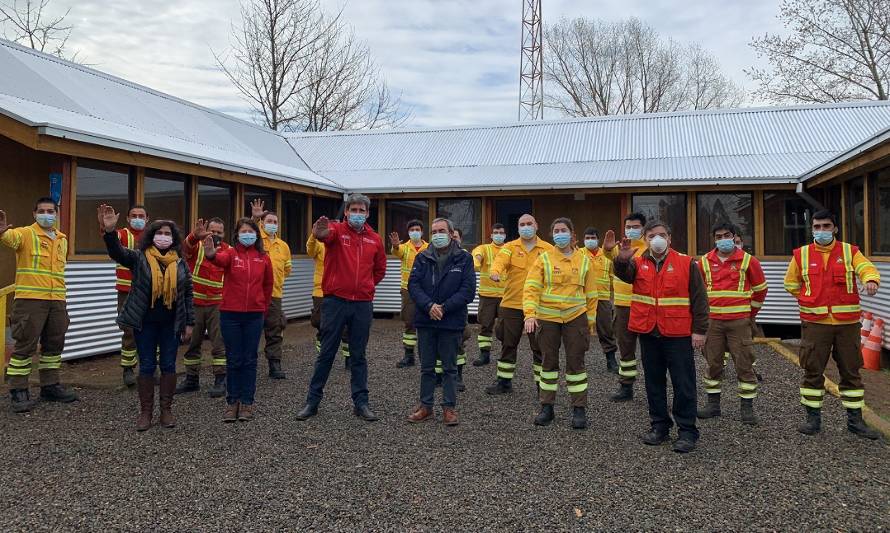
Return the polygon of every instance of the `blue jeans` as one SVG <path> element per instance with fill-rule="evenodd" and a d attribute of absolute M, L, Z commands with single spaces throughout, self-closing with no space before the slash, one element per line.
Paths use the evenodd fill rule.
<path fill-rule="evenodd" d="M 226 349 L 227 404 L 232 405 L 239 402 L 245 405 L 253 405 L 255 396 L 258 347 L 263 329 L 264 319 L 262 312 L 242 312 L 220 311 L 220 327 Z"/>
<path fill-rule="evenodd" d="M 315 363 L 306 402 L 310 405 L 316 406 L 320 403 L 331 368 L 339 349 L 343 330 L 347 327 L 350 358 L 351 384 L 352 399 L 355 406 L 360 407 L 368 404 L 368 391 L 367 386 L 368 374 L 366 352 L 370 329 L 373 318 L 373 304 L 369 301 L 351 301 L 333 296 L 324 296 L 321 306 L 321 323 L 319 332 L 321 340 L 321 347 Z"/>
<path fill-rule="evenodd" d="M 176 359 L 179 340 L 174 330 L 174 320 L 166 322 L 143 322 L 142 329 L 134 332 L 135 340 L 139 363 L 139 374 L 143 376 L 153 376 L 158 362 L 162 374 L 173 374 L 176 370 Z"/>
<path fill-rule="evenodd" d="M 459 330 L 455 331 L 435 328 L 425 328 L 421 327 L 417 329 L 418 339 L 418 350 L 420 355 L 421 373 L 420 401 L 422 405 L 429 408 L 433 407 L 436 382 L 435 368 L 437 359 L 441 360 L 443 371 L 443 395 L 442 406 L 452 408 L 456 406 L 457 353 L 462 341 L 463 332 Z"/>

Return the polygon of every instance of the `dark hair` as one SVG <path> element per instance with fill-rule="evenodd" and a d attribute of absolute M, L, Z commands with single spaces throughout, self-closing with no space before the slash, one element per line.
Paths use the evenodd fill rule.
<path fill-rule="evenodd" d="M 40 204 L 49 203 L 53 204 L 54 209 L 58 210 L 59 206 L 57 202 L 53 199 L 49 197 L 39 197 L 35 203 L 34 208 L 35 212 Z"/>
<path fill-rule="evenodd" d="M 657 227 L 664 227 L 668 236 L 673 235 L 670 226 L 666 223 L 662 222 L 658 220 L 654 220 L 649 222 L 644 226 L 643 231 L 643 235 L 645 235 L 650 231 Z"/>
<path fill-rule="evenodd" d="M 144 232 L 139 246 L 140 250 L 144 251 L 154 245 L 153 241 L 154 237 L 158 230 L 165 226 L 171 228 L 172 238 L 172 243 L 169 250 L 175 250 L 179 255 L 181 247 L 181 235 L 180 230 L 176 223 L 170 220 L 154 220 Z"/>
<path fill-rule="evenodd" d="M 461 229 L 455 226 L 454 231 L 458 233 L 459 236 L 462 240 L 463 236 L 463 233 Z"/>
<path fill-rule="evenodd" d="M 217 217 L 211 217 L 207 222 L 207 224 L 216 223 L 224 226 L 224 222 L 221 218 Z"/>
<path fill-rule="evenodd" d="M 134 204 L 129 207 L 129 208 L 127 212 L 128 216 L 133 209 L 141 209 L 147 211 L 144 205 L 142 204 Z"/>
<path fill-rule="evenodd" d="M 639 212 L 633 212 L 624 217 L 624 222 L 629 222 L 627 221 L 635 220 L 639 221 L 642 225 L 647 226 L 647 217 L 643 213 Z"/>
<path fill-rule="evenodd" d="M 812 215 L 812 220 L 819 219 L 827 219 L 831 220 L 834 226 L 838 226 L 837 222 L 837 218 L 835 214 L 831 211 L 826 209 L 821 210 L 817 211 Z"/>
<path fill-rule="evenodd" d="M 238 243 L 238 234 L 241 227 L 246 225 L 252 228 L 257 236 L 257 239 L 254 246 L 260 253 L 265 253 L 259 227 L 255 221 L 252 218 L 244 217 L 235 222 L 232 237 L 233 244 Z"/>
<path fill-rule="evenodd" d="M 501 223 L 495 223 L 491 225 L 491 230 L 501 229 L 505 229 L 505 226 Z"/>
<path fill-rule="evenodd" d="M 712 235 L 716 234 L 719 231 L 730 231 L 734 236 L 738 234 L 737 229 L 735 225 L 729 222 L 723 221 L 725 222 L 719 222 L 713 226 L 711 231 Z"/>
<path fill-rule="evenodd" d="M 550 229 L 551 234 L 556 224 L 561 223 L 565 224 L 573 234 L 574 230 L 572 221 L 566 217 L 557 218 L 551 223 Z"/>
<path fill-rule="evenodd" d="M 587 227 L 584 231 L 584 235 L 599 235 L 598 229 L 594 227 Z"/>
<path fill-rule="evenodd" d="M 417 219 L 413 219 L 407 222 L 406 229 L 409 229 L 415 226 L 420 226 L 421 230 L 425 229 L 423 223 L 419 220 Z"/>
<path fill-rule="evenodd" d="M 278 215 L 275 211 L 271 210 L 267 210 L 260 216 L 260 220 L 263 221 L 265 220 L 267 216 L 272 215 L 278 217 Z"/>

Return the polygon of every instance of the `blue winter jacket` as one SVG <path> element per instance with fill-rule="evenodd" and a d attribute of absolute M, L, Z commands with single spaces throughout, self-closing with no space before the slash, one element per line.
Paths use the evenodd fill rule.
<path fill-rule="evenodd" d="M 456 243 L 452 242 L 442 271 L 438 271 L 437 256 L 438 252 L 431 246 L 416 257 L 408 282 L 408 291 L 416 306 L 415 327 L 461 331 L 465 328 L 467 320 L 467 306 L 475 298 L 476 280 L 472 255 L 459 247 Z M 429 312 L 433 304 L 442 304 L 444 312 L 443 318 L 437 321 L 430 318 Z"/>

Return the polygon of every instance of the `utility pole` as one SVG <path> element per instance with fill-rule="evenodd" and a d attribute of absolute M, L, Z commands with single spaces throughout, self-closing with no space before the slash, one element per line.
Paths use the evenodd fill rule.
<path fill-rule="evenodd" d="M 542 29 L 543 29 L 541 0 L 522 0 L 522 26 L 519 109 L 519 121 L 543 119 L 543 76 Z"/>

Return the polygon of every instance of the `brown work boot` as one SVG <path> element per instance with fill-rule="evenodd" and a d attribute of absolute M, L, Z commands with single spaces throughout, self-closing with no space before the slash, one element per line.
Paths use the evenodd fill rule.
<path fill-rule="evenodd" d="M 254 420 L 255 407 L 253 404 L 247 405 L 243 404 L 239 404 L 238 411 L 238 421 L 248 422 Z"/>
<path fill-rule="evenodd" d="M 173 397 L 176 389 L 176 373 L 169 373 L 167 374 L 162 374 L 160 378 L 160 424 L 166 428 L 171 428 L 175 426 L 176 422 L 175 418 L 172 412 Z"/>
<path fill-rule="evenodd" d="M 416 407 L 413 413 L 407 417 L 408 421 L 413 423 L 417 423 L 426 421 L 433 417 L 433 411 L 429 408 L 421 405 Z"/>
<path fill-rule="evenodd" d="M 140 409 L 136 424 L 137 431 L 146 431 L 151 427 L 153 414 L 155 386 L 153 376 L 145 376 L 139 375 L 137 380 Z"/>
<path fill-rule="evenodd" d="M 236 402 L 233 404 L 228 404 L 224 412 L 223 418 L 223 422 L 228 423 L 234 422 L 238 419 L 238 415 L 240 402 Z"/>
<path fill-rule="evenodd" d="M 444 425 L 449 426 L 454 426 L 459 424 L 458 416 L 456 411 L 452 408 L 446 407 L 443 410 L 443 421 Z"/>

